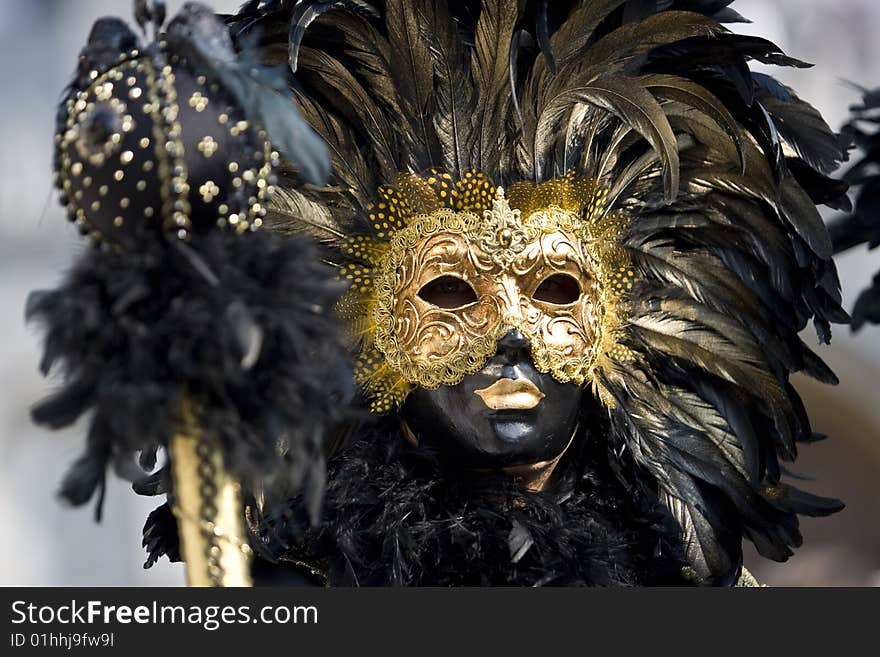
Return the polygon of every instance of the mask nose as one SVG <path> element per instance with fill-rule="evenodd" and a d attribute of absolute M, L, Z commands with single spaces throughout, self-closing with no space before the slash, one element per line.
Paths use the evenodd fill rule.
<path fill-rule="evenodd" d="M 530 356 L 530 345 L 529 341 L 523 333 L 516 329 L 511 329 L 497 341 L 498 348 L 497 353 L 506 357 L 509 361 L 513 361 Z"/>

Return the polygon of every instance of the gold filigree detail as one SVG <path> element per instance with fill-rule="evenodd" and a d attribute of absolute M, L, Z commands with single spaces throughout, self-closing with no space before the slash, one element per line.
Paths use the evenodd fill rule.
<path fill-rule="evenodd" d="M 485 227 L 480 237 L 480 247 L 491 256 L 494 262 L 503 268 L 509 267 L 512 262 L 525 250 L 528 244 L 536 239 L 539 233 L 539 228 L 531 222 L 523 222 L 520 210 L 511 209 L 502 187 L 498 187 L 492 209 L 483 213 Z"/>

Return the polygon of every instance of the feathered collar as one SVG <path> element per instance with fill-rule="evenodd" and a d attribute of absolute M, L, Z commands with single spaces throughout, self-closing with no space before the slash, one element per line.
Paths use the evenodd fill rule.
<path fill-rule="evenodd" d="M 295 563 L 321 573 L 328 585 L 507 586 L 617 586 L 686 584 L 681 574 L 683 559 L 675 548 L 675 530 L 660 511 L 653 510 L 640 492 L 628 488 L 611 469 L 597 441 L 583 437 L 560 464 L 558 477 L 546 492 L 525 492 L 506 477 L 453 471 L 425 450 L 407 445 L 396 428 L 389 422 L 355 438 L 331 460 L 321 525 L 305 530 L 307 513 L 296 503 L 284 510 L 266 513 L 258 520 L 259 550 L 264 558 Z"/>

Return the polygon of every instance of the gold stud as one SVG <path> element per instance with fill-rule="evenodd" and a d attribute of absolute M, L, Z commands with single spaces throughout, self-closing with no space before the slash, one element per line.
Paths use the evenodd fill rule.
<path fill-rule="evenodd" d="M 198 145 L 198 149 L 206 158 L 210 158 L 218 149 L 219 145 L 209 134 L 201 140 Z"/>
<path fill-rule="evenodd" d="M 95 90 L 95 98 L 99 101 L 108 101 L 112 97 L 113 91 L 113 83 L 108 81 L 98 86 Z"/>
<path fill-rule="evenodd" d="M 199 188 L 199 192 L 201 195 L 204 202 L 209 203 L 220 193 L 220 189 L 212 180 L 208 180 Z"/>
<path fill-rule="evenodd" d="M 196 112 L 200 113 L 204 111 L 209 104 L 209 100 L 199 92 L 197 91 L 189 99 L 188 103 Z"/>

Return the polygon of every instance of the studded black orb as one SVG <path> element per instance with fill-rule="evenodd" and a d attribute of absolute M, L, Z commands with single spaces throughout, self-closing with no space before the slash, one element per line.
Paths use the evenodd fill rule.
<path fill-rule="evenodd" d="M 115 244 L 130 247 L 150 231 L 172 232 L 182 239 L 219 227 L 242 232 L 260 227 L 274 181 L 273 170 L 280 162 L 264 131 L 240 109 L 232 96 L 210 71 L 203 71 L 169 49 L 166 42 L 155 43 L 144 51 L 133 50 L 120 54 L 116 66 L 88 71 L 84 88 L 72 90 L 61 109 L 56 140 L 56 178 L 68 216 L 85 234 Z"/>

